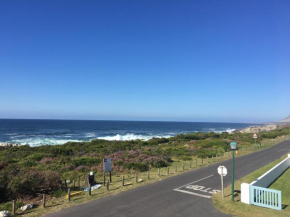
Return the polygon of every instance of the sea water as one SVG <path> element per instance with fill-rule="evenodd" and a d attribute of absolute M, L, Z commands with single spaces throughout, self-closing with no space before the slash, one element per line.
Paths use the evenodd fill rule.
<path fill-rule="evenodd" d="M 0 119 L 0 142 L 16 143 L 22 145 L 38 146 L 47 144 L 52 145 L 63 144 L 69 141 L 90 141 L 94 139 L 117 140 L 119 141 L 140 139 L 141 140 L 148 140 L 154 137 L 159 138 L 163 137 L 168 138 L 180 134 L 198 132 L 215 132 L 219 133 L 223 132 L 227 132 L 231 133 L 235 130 L 244 128 L 252 125 L 253 124 L 239 123 L 220 123 L 198 122 L 187 122 L 135 121 L 115 121 L 63 120 L 30 120 L 4 119 Z"/>

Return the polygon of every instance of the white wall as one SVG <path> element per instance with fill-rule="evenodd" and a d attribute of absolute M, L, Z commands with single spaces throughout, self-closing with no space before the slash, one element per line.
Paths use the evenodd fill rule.
<path fill-rule="evenodd" d="M 250 204 L 250 184 L 246 183 L 242 183 L 241 186 L 241 202 L 248 204 Z"/>
<path fill-rule="evenodd" d="M 250 186 L 252 185 L 266 188 L 272 184 L 290 165 L 290 154 L 288 154 L 288 157 L 284 160 L 268 171 L 250 184 L 246 183 L 242 183 L 241 186 L 241 202 L 248 204 L 250 204 Z"/>
<path fill-rule="evenodd" d="M 268 171 L 250 184 L 251 185 L 256 186 L 263 187 L 267 188 L 269 186 L 285 171 L 290 165 L 290 154 L 288 154 L 288 157 L 284 160 Z"/>

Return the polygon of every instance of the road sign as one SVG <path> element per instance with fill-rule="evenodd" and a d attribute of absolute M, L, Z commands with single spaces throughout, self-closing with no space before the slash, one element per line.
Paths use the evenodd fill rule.
<path fill-rule="evenodd" d="M 219 166 L 218 168 L 218 172 L 221 177 L 221 181 L 222 193 L 222 197 L 224 197 L 224 191 L 223 180 L 223 176 L 226 176 L 227 174 L 227 168 L 224 166 Z"/>
<path fill-rule="evenodd" d="M 219 175 L 224 176 L 228 175 L 227 174 L 227 168 L 224 166 L 220 166 L 219 165 L 218 170 Z"/>
<path fill-rule="evenodd" d="M 253 136 L 254 139 L 257 139 L 258 137 L 256 133 L 254 133 Z"/>
<path fill-rule="evenodd" d="M 111 158 L 104 158 L 103 161 L 103 171 L 106 172 L 111 172 L 112 171 L 112 167 Z"/>

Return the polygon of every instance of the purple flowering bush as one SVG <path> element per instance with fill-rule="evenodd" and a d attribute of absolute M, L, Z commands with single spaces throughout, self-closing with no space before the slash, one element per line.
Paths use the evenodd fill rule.
<path fill-rule="evenodd" d="M 114 171 L 118 171 L 131 170 L 131 169 L 139 171 L 146 171 L 151 167 L 163 167 L 168 166 L 169 162 L 169 160 L 161 156 L 152 156 L 147 154 L 143 154 L 142 151 L 138 150 L 132 150 L 130 151 L 119 151 L 112 154 L 106 156 L 106 158 L 111 158 L 113 163 L 113 167 Z"/>

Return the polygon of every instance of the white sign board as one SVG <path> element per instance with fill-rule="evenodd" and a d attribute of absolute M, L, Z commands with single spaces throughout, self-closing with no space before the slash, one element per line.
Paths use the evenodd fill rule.
<path fill-rule="evenodd" d="M 112 171 L 112 167 L 111 158 L 104 158 L 103 161 L 103 170 L 104 172 L 108 172 Z"/>
<path fill-rule="evenodd" d="M 224 176 L 228 175 L 227 174 L 227 168 L 224 166 L 220 166 L 219 165 L 218 170 L 219 175 Z"/>
<path fill-rule="evenodd" d="M 257 139 L 258 137 L 256 133 L 254 133 L 253 136 L 254 139 Z"/>

